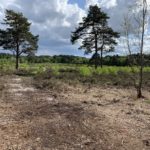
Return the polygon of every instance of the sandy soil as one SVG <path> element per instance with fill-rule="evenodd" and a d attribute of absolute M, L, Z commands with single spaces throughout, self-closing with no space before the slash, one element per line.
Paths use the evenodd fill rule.
<path fill-rule="evenodd" d="M 1 88 L 0 89 L 0 150 L 82 150 L 149 150 L 150 148 L 150 90 L 143 91 L 146 98 L 138 100 L 136 98 L 135 89 L 121 89 L 113 87 L 85 87 L 80 85 L 72 86 L 64 86 L 61 91 L 56 91 L 50 90 L 48 91 L 35 89 L 32 85 L 32 78 L 26 77 L 25 78 L 16 76 L 7 76 L 3 77 L 0 77 Z"/>

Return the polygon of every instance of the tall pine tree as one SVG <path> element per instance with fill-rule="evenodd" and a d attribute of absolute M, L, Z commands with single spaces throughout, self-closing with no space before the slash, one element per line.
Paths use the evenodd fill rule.
<path fill-rule="evenodd" d="M 22 13 L 16 12 L 12 10 L 6 10 L 6 12 L 4 22 L 3 24 L 6 25 L 6 29 L 4 30 L 0 29 L 0 46 L 3 47 L 4 50 L 10 50 L 14 52 L 16 57 L 16 69 L 18 69 L 19 65 L 19 58 L 21 54 L 26 54 L 33 53 L 37 50 L 38 46 L 37 44 L 38 42 L 38 36 L 34 36 L 30 31 L 30 25 L 31 25 L 28 21 L 26 17 L 24 17 Z"/>
<path fill-rule="evenodd" d="M 95 68 L 97 68 L 99 64 L 99 60 L 100 60 L 101 68 L 103 64 L 102 65 L 103 59 L 102 61 L 103 56 L 103 52 L 110 52 L 114 50 L 114 46 L 117 44 L 116 39 L 117 38 L 119 38 L 119 34 L 118 32 L 114 32 L 113 29 L 108 26 L 108 21 L 107 21 L 109 18 L 106 13 L 105 13 L 96 5 L 94 6 L 90 6 L 89 9 L 87 17 L 83 17 L 83 21 L 80 23 L 78 29 L 77 27 L 73 33 L 72 31 L 71 40 L 72 44 L 76 43 L 79 40 L 83 41 L 82 42 L 81 47 L 80 45 L 79 49 L 85 49 L 85 53 L 87 54 L 89 53 L 93 53 L 91 60 L 94 60 Z"/>

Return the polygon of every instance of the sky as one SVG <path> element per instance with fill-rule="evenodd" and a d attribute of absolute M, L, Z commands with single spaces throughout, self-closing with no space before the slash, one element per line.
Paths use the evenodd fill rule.
<path fill-rule="evenodd" d="M 86 0 L 69 0 L 69 3 L 72 4 L 78 4 L 78 6 L 84 9 L 86 2 Z"/>
<path fill-rule="evenodd" d="M 67 55 L 71 55 L 84 56 L 84 51 L 78 49 L 79 45 L 72 45 L 70 42 L 70 37 L 71 33 L 78 25 L 78 23 L 82 21 L 82 17 L 86 15 L 89 5 L 94 5 L 96 4 L 101 7 L 103 11 L 104 11 L 110 16 L 109 25 L 116 31 L 120 31 L 122 22 L 122 18 L 127 11 L 129 6 L 135 0 L 0 0 L 0 23 L 4 17 L 5 9 L 12 9 L 16 11 L 22 12 L 29 20 L 32 23 L 31 28 L 32 33 L 39 36 L 39 47 L 37 55 L 61 55 L 59 54 Z M 119 41 L 119 45 L 116 50 L 115 54 L 125 54 L 124 50 L 122 50 L 122 46 Z M 0 28 L 2 28 L 2 25 L 0 25 Z M 150 3 L 150 0 L 147 2 Z"/>

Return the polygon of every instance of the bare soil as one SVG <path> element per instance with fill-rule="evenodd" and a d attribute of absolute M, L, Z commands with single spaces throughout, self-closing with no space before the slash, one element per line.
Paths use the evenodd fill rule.
<path fill-rule="evenodd" d="M 145 98 L 137 100 L 135 89 L 131 88 L 121 89 L 112 86 L 106 87 L 91 87 L 80 85 L 75 85 L 73 86 L 65 84 L 58 90 L 44 90 L 33 88 L 33 81 L 31 77 L 7 76 L 2 76 L 0 79 L 0 150 L 82 150 L 150 150 L 150 88 L 144 91 Z"/>

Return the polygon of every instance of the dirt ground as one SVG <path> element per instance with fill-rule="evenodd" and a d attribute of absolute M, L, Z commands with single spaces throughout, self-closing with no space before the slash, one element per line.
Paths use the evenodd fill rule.
<path fill-rule="evenodd" d="M 113 87 L 88 87 L 80 85 L 71 86 L 65 84 L 61 91 L 47 90 L 40 90 L 33 87 L 32 82 L 32 78 L 28 77 L 10 76 L 0 77 L 0 150 L 82 150 L 150 150 L 150 88 L 144 91 L 145 98 L 137 100 L 135 90 L 131 88 L 126 89 Z"/>

